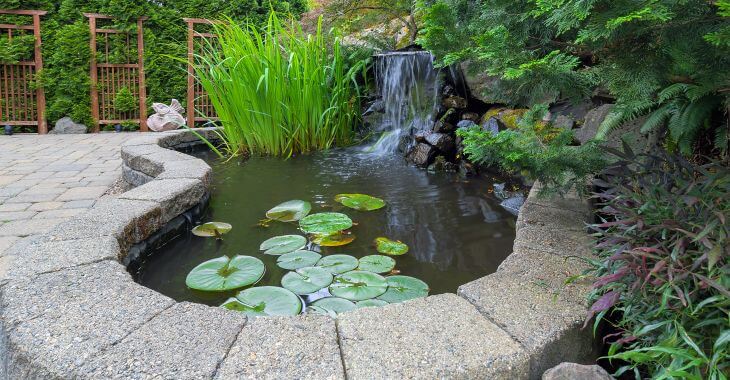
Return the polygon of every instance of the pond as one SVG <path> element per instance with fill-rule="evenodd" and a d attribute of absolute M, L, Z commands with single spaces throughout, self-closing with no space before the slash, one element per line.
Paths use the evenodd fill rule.
<path fill-rule="evenodd" d="M 431 173 L 408 165 L 402 158 L 394 156 L 375 156 L 350 148 L 287 159 L 256 157 L 243 161 L 222 162 L 209 152 L 194 153 L 214 167 L 210 203 L 200 222 L 216 221 L 230 223 L 234 228 L 220 240 L 198 237 L 186 232 L 158 249 L 144 255 L 134 266 L 134 276 L 139 283 L 177 300 L 219 305 L 237 292 L 202 292 L 186 287 L 186 275 L 204 261 L 223 256 L 248 255 L 262 260 L 267 268 L 264 276 L 255 286 L 281 286 L 281 279 L 288 271 L 277 266 L 277 256 L 265 255 L 258 248 L 262 242 L 277 235 L 302 234 L 296 223 L 270 222 L 267 227 L 259 225 L 268 210 L 282 202 L 299 199 L 311 202 L 313 212 L 339 212 L 348 215 L 355 224 L 350 231 L 357 237 L 352 243 L 339 247 L 308 246 L 323 255 L 346 254 L 358 257 L 377 254 L 374 243 L 375 238 L 385 237 L 406 243 L 410 250 L 403 256 L 393 256 L 399 274 L 415 277 L 427 283 L 431 294 L 455 292 L 458 286 L 493 272 L 511 251 L 515 233 L 515 217 L 500 207 L 497 198 L 491 193 L 492 183 L 488 178 L 461 178 L 455 173 Z M 373 211 L 359 211 L 347 208 L 333 200 L 340 193 L 362 193 L 381 198 L 387 203 L 386 207 Z M 313 295 L 303 297 L 306 303 L 327 295 L 326 289 Z"/>

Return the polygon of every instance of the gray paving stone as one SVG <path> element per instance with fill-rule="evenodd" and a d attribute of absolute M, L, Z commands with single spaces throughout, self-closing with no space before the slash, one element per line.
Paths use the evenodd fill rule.
<path fill-rule="evenodd" d="M 207 188 L 209 186 L 212 174 L 212 170 L 209 165 L 202 160 L 197 160 L 181 161 L 169 162 L 164 164 L 164 171 L 156 177 L 159 179 L 176 179 L 181 178 L 200 179 Z"/>
<path fill-rule="evenodd" d="M 465 378 L 524 379 L 528 377 L 527 355 L 520 345 L 497 326 L 488 320 L 464 299 L 450 293 L 377 308 L 365 308 L 339 315 L 337 322 L 341 349 L 348 379 L 402 379 Z"/>
<path fill-rule="evenodd" d="M 86 209 L 82 209 L 76 208 L 78 209 L 62 209 L 43 211 L 36 214 L 33 218 L 36 219 L 61 218 L 70 218 L 80 214 L 86 211 Z"/>
<path fill-rule="evenodd" d="M 63 206 L 60 207 L 65 208 L 91 208 L 98 201 L 95 199 L 86 199 L 88 200 L 84 200 L 72 201 L 64 202 Z"/>
<path fill-rule="evenodd" d="M 250 319 L 239 335 L 237 340 L 219 369 L 215 379 L 343 379 L 344 375 L 340 353 L 337 342 L 337 334 L 334 320 L 328 317 L 313 315 L 292 317 L 261 317 Z"/>
<path fill-rule="evenodd" d="M 23 186 L 14 186 L 10 187 L 0 188 L 0 196 L 3 197 L 11 197 L 15 196 L 19 194 L 27 189 L 27 187 Z"/>
<path fill-rule="evenodd" d="M 20 239 L 20 237 L 12 236 L 7 236 L 5 237 L 0 237 L 0 256 L 4 255 L 4 254 L 14 243 Z"/>
<path fill-rule="evenodd" d="M 52 201 L 50 202 L 41 202 L 32 204 L 28 209 L 34 211 L 45 211 L 58 209 L 62 207 L 65 203 L 63 202 Z"/>
<path fill-rule="evenodd" d="M 0 225 L 0 236 L 18 236 L 23 237 L 42 233 L 49 230 L 64 220 L 62 219 L 31 219 L 27 220 L 21 220 L 8 222 Z"/>
<path fill-rule="evenodd" d="M 37 213 L 34 211 L 4 211 L 0 213 L 0 221 L 7 222 L 11 221 L 24 220 L 32 218 Z"/>
<path fill-rule="evenodd" d="M 530 378 L 539 378 L 544 371 L 564 361 L 585 363 L 594 361 L 598 354 L 593 344 L 591 327 L 582 328 L 586 316 L 587 308 L 579 304 L 567 302 L 536 284 L 517 278 L 509 273 L 499 272 L 458 287 L 458 294 L 470 302 L 491 321 L 495 322 L 525 347 L 530 357 Z"/>
<path fill-rule="evenodd" d="M 0 186 L 2 186 L 10 184 L 15 182 L 19 180 L 24 177 L 21 175 L 1 175 L 0 178 Z"/>
<path fill-rule="evenodd" d="M 120 341 L 166 309 L 173 305 L 175 301 L 134 283 L 121 265 L 111 261 L 104 261 L 99 263 L 80 266 L 38 276 L 29 281 L 11 281 L 0 288 L 0 302 L 7 354 L 4 378 L 13 379 L 50 378 L 77 378 L 77 370 L 91 358 Z"/>
<path fill-rule="evenodd" d="M 65 192 L 56 198 L 57 201 L 69 201 L 80 200 L 97 199 L 100 197 L 108 190 L 109 186 L 90 186 L 86 187 L 81 187 L 69 189 Z"/>
<path fill-rule="evenodd" d="M 121 341 L 88 362 L 81 369 L 82 376 L 92 379 L 144 379 L 149 378 L 172 379 L 208 379 L 213 377 L 218 367 L 238 335 L 246 320 L 244 315 L 219 308 L 189 303 L 178 303 L 153 318 Z"/>
<path fill-rule="evenodd" d="M 52 201 L 58 197 L 59 194 L 51 193 L 49 194 L 39 194 L 19 195 L 9 198 L 5 203 L 32 203 Z"/>
<path fill-rule="evenodd" d="M 119 195 L 119 199 L 126 199 L 157 202 L 161 206 L 163 222 L 167 222 L 177 216 L 198 204 L 201 200 L 206 190 L 201 181 L 190 179 L 172 179 L 168 180 L 157 180 L 149 182 Z"/>

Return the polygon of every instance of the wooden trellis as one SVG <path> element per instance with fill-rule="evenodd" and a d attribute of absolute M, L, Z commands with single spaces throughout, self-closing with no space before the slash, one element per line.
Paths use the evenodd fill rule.
<path fill-rule="evenodd" d="M 25 33 L 22 31 L 32 31 L 34 38 L 34 44 L 33 59 L 29 61 L 21 61 L 14 63 L 0 63 L 0 114 L 0 123 L 4 125 L 19 126 L 36 126 L 38 133 L 43 134 L 48 132 L 45 116 L 45 97 L 43 87 L 34 83 L 35 77 L 43 68 L 41 49 L 40 17 L 46 14 L 46 11 L 36 10 L 0 10 L 0 14 L 31 16 L 33 21 L 33 25 L 0 24 L 0 33 L 4 33 L 11 40 L 19 33 Z"/>
<path fill-rule="evenodd" d="M 212 33 L 202 33 L 195 30 L 196 24 L 212 24 L 214 21 L 196 18 L 185 18 L 183 19 L 187 24 L 188 71 L 187 92 L 187 124 L 189 128 L 194 128 L 196 122 L 203 122 L 211 120 L 217 120 L 215 110 L 210 100 L 202 86 L 196 78 L 194 70 L 195 58 L 196 39 L 208 39 L 218 37 Z"/>
<path fill-rule="evenodd" d="M 124 35 L 127 50 L 131 45 L 129 32 L 123 30 L 103 28 L 97 28 L 98 19 L 107 20 L 114 18 L 103 14 L 86 13 L 83 15 L 89 18 L 91 59 L 90 71 L 91 83 L 91 112 L 95 123 L 93 131 L 98 133 L 101 125 L 116 124 L 129 121 L 139 123 L 141 132 L 148 131 L 144 63 L 144 44 L 143 27 L 144 17 L 137 20 L 136 36 L 137 58 L 136 62 L 130 62 L 129 55 L 125 55 L 125 63 L 110 63 L 110 36 L 117 35 Z M 124 86 L 128 89 L 133 97 L 138 100 L 138 109 L 133 111 L 119 112 L 115 106 L 115 96 Z M 98 52 L 97 41 L 104 41 L 104 52 Z M 98 55 L 103 56 L 99 60 Z"/>

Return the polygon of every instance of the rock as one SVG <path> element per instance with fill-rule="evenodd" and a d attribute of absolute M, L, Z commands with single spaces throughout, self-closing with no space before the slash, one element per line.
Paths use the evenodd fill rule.
<path fill-rule="evenodd" d="M 450 136 L 446 134 L 438 133 L 432 133 L 424 137 L 426 141 L 430 145 L 434 146 L 444 153 L 448 153 L 452 152 L 455 148 L 455 144 L 454 139 Z"/>
<path fill-rule="evenodd" d="M 575 121 L 571 118 L 567 116 L 563 115 L 557 115 L 557 116 L 553 118 L 550 122 L 551 123 L 553 127 L 565 130 L 572 130 L 575 124 Z"/>
<path fill-rule="evenodd" d="M 457 96 L 450 96 L 442 100 L 442 104 L 447 107 L 457 109 L 462 109 L 466 108 L 468 104 L 467 100 L 461 97 Z"/>
<path fill-rule="evenodd" d="M 397 148 L 398 152 L 399 152 L 405 155 L 409 153 L 414 143 L 414 138 L 410 136 L 406 135 L 402 135 L 399 140 Z"/>
<path fill-rule="evenodd" d="M 605 369 L 597 365 L 584 365 L 573 363 L 564 362 L 546 371 L 542 376 L 542 380 L 611 380 L 614 378 L 609 375 Z"/>
<path fill-rule="evenodd" d="M 385 109 L 385 104 L 383 100 L 382 99 L 378 99 L 371 103 L 371 104 L 368 108 L 363 114 L 363 116 L 372 115 L 370 114 L 377 113 L 384 113 Z"/>
<path fill-rule="evenodd" d="M 575 137 L 582 144 L 584 144 L 595 137 L 600 127 L 601 123 L 605 120 L 606 116 L 610 113 L 614 106 L 613 104 L 606 104 L 590 110 L 586 115 L 582 127 L 575 132 Z"/>
<path fill-rule="evenodd" d="M 583 120 L 588 112 L 596 106 L 593 103 L 590 99 L 584 99 L 576 103 L 570 102 L 561 102 L 557 103 L 549 108 L 550 113 L 556 115 L 564 115 L 574 120 Z"/>
<path fill-rule="evenodd" d="M 516 196 L 520 196 L 523 194 L 517 190 L 512 190 L 508 189 L 506 183 L 498 183 L 493 185 L 493 191 L 495 196 L 501 200 L 505 200 Z"/>
<path fill-rule="evenodd" d="M 649 151 L 658 144 L 659 138 L 658 133 L 655 131 L 645 134 L 640 132 L 640 129 L 646 120 L 647 116 L 642 116 L 612 129 L 604 138 L 604 144 L 609 147 L 622 149 L 622 140 L 629 144 L 633 151 L 637 153 Z M 582 145 L 595 138 L 599 130 L 601 125 L 613 108 L 613 104 L 608 104 L 595 108 L 588 112 L 583 123 L 582 127 L 575 132 L 575 137 Z"/>
<path fill-rule="evenodd" d="M 439 120 L 435 124 L 433 130 L 433 132 L 440 133 L 449 133 L 453 132 L 456 128 L 453 124 L 449 123 L 448 122 Z"/>
<path fill-rule="evenodd" d="M 147 120 L 147 124 L 150 130 L 159 132 L 178 129 L 185 124 L 186 120 L 182 115 L 185 111 L 184 109 L 176 99 L 172 99 L 170 106 L 162 103 L 153 103 L 152 107 L 155 111 L 155 114 L 150 115 Z"/>
<path fill-rule="evenodd" d="M 412 163 L 419 166 L 426 167 L 431 163 L 437 152 L 437 148 L 427 144 L 423 143 L 418 143 L 412 151 L 407 155 L 407 160 Z"/>
<path fill-rule="evenodd" d="M 471 177 L 475 176 L 477 172 L 473 164 L 468 162 L 464 160 L 462 160 L 459 164 L 458 171 L 459 175 L 464 178 Z"/>
<path fill-rule="evenodd" d="M 470 128 L 475 126 L 478 125 L 473 122 L 474 121 L 466 120 L 461 120 L 457 125 L 457 129 L 468 128 Z"/>
<path fill-rule="evenodd" d="M 430 132 L 420 131 L 422 132 L 418 132 L 413 136 L 415 140 L 415 142 L 420 143 L 426 143 L 426 136 L 430 135 L 432 133 Z"/>
<path fill-rule="evenodd" d="M 75 123 L 70 117 L 63 117 L 57 121 L 53 129 L 48 133 L 55 134 L 82 134 L 86 133 L 88 128 L 84 125 L 79 123 Z"/>
<path fill-rule="evenodd" d="M 483 115 L 480 123 L 482 126 L 488 122 L 489 122 L 490 118 L 495 118 L 500 124 L 500 129 L 508 128 L 509 129 L 517 129 L 519 121 L 524 115 L 528 110 L 526 109 L 492 108 Z"/>
<path fill-rule="evenodd" d="M 442 93 L 442 95 L 447 96 L 455 95 L 456 93 L 456 92 L 453 86 L 449 85 L 445 85 L 443 88 Z"/>
<path fill-rule="evenodd" d="M 446 158 L 442 156 L 437 156 L 434 163 L 429 166 L 428 169 L 429 172 L 456 172 L 457 168 L 455 164 L 450 162 L 446 160 Z"/>
<path fill-rule="evenodd" d="M 466 112 L 461 115 L 462 120 L 469 120 L 476 123 L 479 119 L 480 118 L 479 114 L 472 112 Z"/>
<path fill-rule="evenodd" d="M 508 99 L 497 95 L 503 92 L 499 91 L 501 85 L 501 79 L 497 76 L 489 76 L 470 62 L 467 61 L 460 64 L 461 69 L 464 75 L 465 82 L 469 88 L 471 96 L 487 104 L 505 103 L 509 103 Z"/>
<path fill-rule="evenodd" d="M 486 122 L 482 124 L 482 128 L 483 130 L 491 132 L 492 135 L 496 135 L 499 131 L 501 129 L 503 129 L 503 125 L 499 122 L 499 120 L 494 117 L 490 117 Z"/>
<path fill-rule="evenodd" d="M 453 108 L 449 108 L 443 115 L 439 120 L 440 121 L 451 123 L 451 124 L 458 123 L 458 115 L 457 111 Z"/>
<path fill-rule="evenodd" d="M 511 213 L 516 216 L 518 215 L 521 208 L 525 201 L 525 197 L 521 195 L 517 195 L 510 198 L 506 199 L 500 203 L 501 208 L 502 207 Z"/>

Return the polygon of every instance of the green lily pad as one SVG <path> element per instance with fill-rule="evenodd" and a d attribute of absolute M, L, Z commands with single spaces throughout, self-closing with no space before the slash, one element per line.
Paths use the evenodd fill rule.
<path fill-rule="evenodd" d="M 356 301 L 364 300 L 378 297 L 387 291 L 388 285 L 386 279 L 379 275 L 371 272 L 361 271 L 352 271 L 336 276 L 332 284 L 329 288 L 330 293 L 334 296 Z"/>
<path fill-rule="evenodd" d="M 337 194 L 334 199 L 338 202 L 347 207 L 361 211 L 373 211 L 382 208 L 387 204 L 382 199 L 363 194 Z"/>
<path fill-rule="evenodd" d="M 356 304 L 349 300 L 337 297 L 326 297 L 318 300 L 312 303 L 309 307 L 314 311 L 323 314 L 331 315 L 335 315 L 344 312 L 353 310 L 356 308 Z"/>
<path fill-rule="evenodd" d="M 302 268 L 284 275 L 281 281 L 282 286 L 296 294 L 302 295 L 314 293 L 330 285 L 333 280 L 333 275 L 326 269 L 319 267 L 308 267 L 306 268 Z"/>
<path fill-rule="evenodd" d="M 346 234 L 339 232 L 334 234 L 328 235 L 316 235 L 312 238 L 312 242 L 320 246 L 327 247 L 332 247 L 343 246 L 348 244 L 354 241 L 356 237 L 354 234 Z"/>
<path fill-rule="evenodd" d="M 416 298 L 425 297 L 428 295 L 429 289 L 428 285 L 424 282 L 416 278 L 408 276 L 397 275 L 387 277 L 388 288 L 386 292 L 377 298 L 390 303 L 396 303 Z"/>
<path fill-rule="evenodd" d="M 283 269 L 292 270 L 313 266 L 320 260 L 321 256 L 319 253 L 305 250 L 298 250 L 296 251 L 284 254 L 277 259 L 277 265 Z"/>
<path fill-rule="evenodd" d="M 379 237 L 374 240 L 378 252 L 383 254 L 392 255 L 402 255 L 408 252 L 408 246 L 400 241 L 396 241 L 383 237 Z"/>
<path fill-rule="evenodd" d="M 267 218 L 284 222 L 298 221 L 308 215 L 311 210 L 311 204 L 308 202 L 300 200 L 292 200 L 279 204 L 265 213 Z"/>
<path fill-rule="evenodd" d="M 231 298 L 220 306 L 228 309 L 242 312 L 250 316 L 291 316 L 299 314 L 302 310 L 302 302 L 299 296 L 284 288 L 269 286 L 264 286 L 246 289 L 238 293 L 235 298 Z"/>
<path fill-rule="evenodd" d="M 236 289 L 257 283 L 262 278 L 265 271 L 265 266 L 262 261 L 254 257 L 238 255 L 232 258 L 225 256 L 203 262 L 197 266 L 187 275 L 186 284 L 189 288 L 205 291 L 223 291 Z"/>
<path fill-rule="evenodd" d="M 356 302 L 355 304 L 357 308 L 369 307 L 373 307 L 384 306 L 388 304 L 388 302 L 378 299 L 366 299 L 368 300 L 364 300 Z"/>
<path fill-rule="evenodd" d="M 320 235 L 324 236 L 334 234 L 352 227 L 353 224 L 351 219 L 345 214 L 330 212 L 318 213 L 309 215 L 300 220 L 300 229 L 304 232 L 308 234 Z"/>
<path fill-rule="evenodd" d="M 321 267 L 327 270 L 333 274 L 339 274 L 347 272 L 357 268 L 358 264 L 358 260 L 354 257 L 349 255 L 337 254 L 323 257 L 316 265 L 317 267 Z"/>
<path fill-rule="evenodd" d="M 381 255 L 368 255 L 370 256 L 365 256 L 359 259 L 359 264 L 357 269 L 363 271 L 367 271 L 375 273 L 388 273 L 394 268 L 396 263 L 394 259 L 390 257 Z"/>
<path fill-rule="evenodd" d="M 232 227 L 230 224 L 221 222 L 209 222 L 195 227 L 190 231 L 195 235 L 201 237 L 215 237 L 219 238 L 223 235 L 231 231 Z"/>
<path fill-rule="evenodd" d="M 300 250 L 306 246 L 307 240 L 305 237 L 298 235 L 285 235 L 281 236 L 277 236 L 264 241 L 260 246 L 260 250 L 263 250 L 265 254 L 274 255 L 280 255 Z"/>

